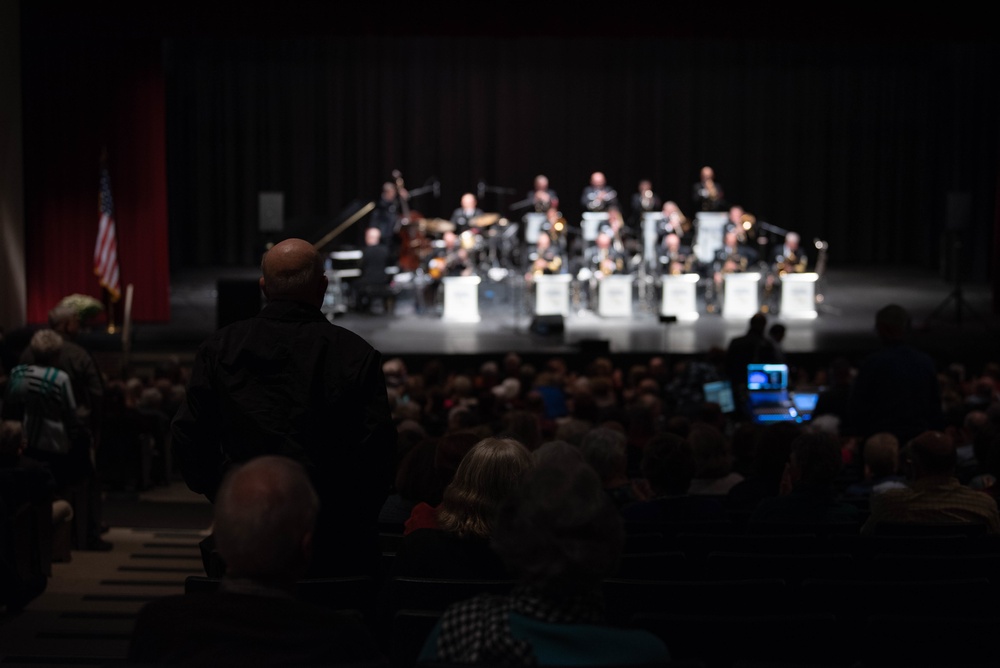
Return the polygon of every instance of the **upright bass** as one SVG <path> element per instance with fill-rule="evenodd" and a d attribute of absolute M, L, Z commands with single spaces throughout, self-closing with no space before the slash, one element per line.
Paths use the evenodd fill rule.
<path fill-rule="evenodd" d="M 399 199 L 401 216 L 399 221 L 398 232 L 400 243 L 400 256 L 398 262 L 399 268 L 404 271 L 414 271 L 420 267 L 421 259 L 421 251 L 427 244 L 418 224 L 413 224 L 422 217 L 418 212 L 410 210 L 407 197 L 403 196 L 404 188 L 403 179 L 400 170 L 394 170 L 392 174 L 397 188 L 397 195 Z"/>

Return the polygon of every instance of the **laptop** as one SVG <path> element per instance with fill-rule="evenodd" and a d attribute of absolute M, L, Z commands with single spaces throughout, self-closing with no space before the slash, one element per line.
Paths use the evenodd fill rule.
<path fill-rule="evenodd" d="M 789 372 L 787 364 L 768 364 L 752 363 L 747 365 L 747 395 L 749 403 L 749 411 L 753 422 L 764 423 L 787 421 L 802 422 L 803 420 L 790 394 L 788 387 Z"/>
<path fill-rule="evenodd" d="M 818 402 L 819 394 L 819 390 L 796 390 L 791 393 L 793 402 L 797 411 L 804 421 L 810 421 L 814 410 Z"/>
<path fill-rule="evenodd" d="M 703 392 L 704 402 L 711 402 L 719 405 L 722 413 L 727 414 L 733 414 L 736 410 L 736 405 L 731 382 L 728 380 L 720 380 L 703 383 Z"/>

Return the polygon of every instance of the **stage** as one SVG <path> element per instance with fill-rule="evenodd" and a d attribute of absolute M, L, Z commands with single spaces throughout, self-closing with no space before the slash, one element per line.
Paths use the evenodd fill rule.
<path fill-rule="evenodd" d="M 636 287 L 630 317 L 604 317 L 587 308 L 572 309 L 555 331 L 541 332 L 522 284 L 510 277 L 495 281 L 484 275 L 478 288 L 479 322 L 458 322 L 442 318 L 440 306 L 421 308 L 412 288 L 403 285 L 393 313 L 358 314 L 346 305 L 349 281 L 342 301 L 325 307 L 332 321 L 363 336 L 387 357 L 454 356 L 499 356 L 511 350 L 528 356 L 609 354 L 632 357 L 656 355 L 701 355 L 713 348 L 725 348 L 730 339 L 746 331 L 748 318 L 727 318 L 718 313 L 707 313 L 702 299 L 697 320 L 672 322 L 659 316 L 659 285 L 643 296 Z M 876 310 L 893 301 L 909 309 L 914 320 L 911 342 L 935 356 L 942 363 L 964 360 L 972 371 L 988 361 L 1000 360 L 995 337 L 1000 320 L 992 311 L 992 290 L 988 284 L 951 284 L 938 274 L 909 269 L 854 269 L 830 268 L 815 286 L 820 299 L 815 319 L 788 319 L 773 311 L 768 320 L 786 324 L 785 352 L 801 358 L 826 359 L 841 354 L 859 359 L 877 345 L 873 324 Z M 243 312 L 256 308 L 256 267 L 177 272 L 171 283 L 171 321 L 167 323 L 134 323 L 128 360 L 139 365 L 164 355 L 177 355 L 184 363 L 191 359 L 199 342 L 211 333 L 221 316 L 238 317 L 240 308 L 219 299 L 233 301 L 233 285 L 243 291 Z M 117 350 L 104 350 L 106 362 L 113 366 Z M 254 301 L 246 305 L 247 293 Z"/>

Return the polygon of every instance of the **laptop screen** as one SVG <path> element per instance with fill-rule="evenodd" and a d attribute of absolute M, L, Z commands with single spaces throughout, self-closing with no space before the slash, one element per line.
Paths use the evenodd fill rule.
<path fill-rule="evenodd" d="M 764 364 L 752 363 L 747 365 L 747 388 L 748 392 L 765 391 L 770 392 L 788 390 L 788 366 L 784 364 Z"/>
<path fill-rule="evenodd" d="M 731 382 L 728 380 L 722 380 L 703 383 L 703 389 L 704 401 L 718 404 L 722 412 L 727 414 L 735 412 L 736 408 Z"/>

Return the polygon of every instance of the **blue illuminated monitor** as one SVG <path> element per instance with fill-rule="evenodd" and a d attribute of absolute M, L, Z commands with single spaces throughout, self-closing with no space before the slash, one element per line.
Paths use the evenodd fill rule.
<path fill-rule="evenodd" d="M 752 363 L 747 365 L 747 390 L 751 392 L 764 391 L 775 391 L 788 390 L 788 366 L 784 364 L 764 364 Z"/>

